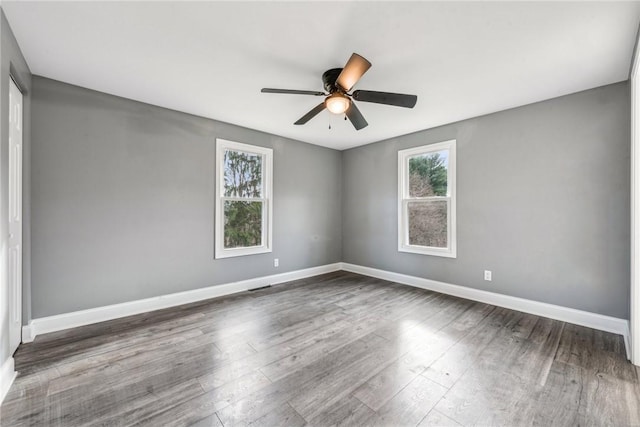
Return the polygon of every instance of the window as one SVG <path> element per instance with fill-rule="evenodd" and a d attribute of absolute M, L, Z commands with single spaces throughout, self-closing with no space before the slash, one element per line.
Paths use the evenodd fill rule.
<path fill-rule="evenodd" d="M 399 189 L 398 211 L 399 215 L 398 230 L 398 251 L 456 258 L 456 227 L 455 140 L 398 151 Z"/>
<path fill-rule="evenodd" d="M 216 164 L 217 177 L 216 184 L 215 233 L 215 258 L 222 258 L 271 252 L 272 184 L 272 149 L 217 139 Z"/>

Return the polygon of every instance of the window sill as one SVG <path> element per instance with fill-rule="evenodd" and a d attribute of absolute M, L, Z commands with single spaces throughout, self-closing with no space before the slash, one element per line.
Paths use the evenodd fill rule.
<path fill-rule="evenodd" d="M 451 258 L 457 258 L 456 250 L 449 248 L 433 248 L 414 246 L 403 245 L 398 247 L 398 251 L 401 252 L 412 253 L 424 255 L 444 257 Z"/>
<path fill-rule="evenodd" d="M 215 254 L 215 259 L 233 258 L 234 257 L 253 255 L 259 254 L 268 253 L 272 252 L 272 248 L 262 246 L 260 247 L 244 248 L 217 250 Z"/>

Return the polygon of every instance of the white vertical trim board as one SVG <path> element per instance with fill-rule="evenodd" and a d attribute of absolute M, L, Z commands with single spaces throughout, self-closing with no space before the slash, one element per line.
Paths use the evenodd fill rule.
<path fill-rule="evenodd" d="M 340 270 L 340 263 L 326 265 L 299 270 L 219 285 L 122 303 L 34 319 L 28 325 L 23 327 L 23 343 L 31 342 L 38 335 L 101 322 L 152 311 L 176 306 L 241 292 L 256 288 L 288 282 Z"/>
<path fill-rule="evenodd" d="M 10 109 L 9 120 L 8 190 L 8 233 L 6 241 L 7 271 L 9 298 L 9 354 L 13 354 L 17 349 L 21 341 L 22 311 L 22 197 L 23 133 L 23 95 L 11 75 L 9 81 L 9 105 Z"/>
<path fill-rule="evenodd" d="M 624 339 L 627 356 L 630 359 L 629 332 L 629 322 L 626 320 L 551 304 L 490 292 L 413 276 L 362 266 L 346 263 L 342 263 L 343 270 L 428 290 L 511 309 L 540 316 L 617 334 L 622 335 Z"/>
<path fill-rule="evenodd" d="M 0 367 L 0 405 L 8 393 L 8 392 L 17 374 L 14 369 L 14 361 L 13 357 L 9 357 Z"/>
<path fill-rule="evenodd" d="M 634 58 L 630 75 L 631 93 L 631 217 L 631 272 L 630 295 L 630 332 L 631 360 L 633 364 L 640 365 L 640 117 L 640 94 L 638 76 L 640 69 L 640 55 L 638 42 L 636 42 Z"/>

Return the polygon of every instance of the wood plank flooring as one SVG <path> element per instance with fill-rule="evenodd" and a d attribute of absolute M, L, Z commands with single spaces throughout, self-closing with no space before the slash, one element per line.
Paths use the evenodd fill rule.
<path fill-rule="evenodd" d="M 626 361 L 622 337 L 574 325 L 345 272 L 338 272 L 286 284 L 37 337 L 34 343 L 21 346 L 15 356 L 18 376 L 0 409 L 1 426 L 237 426 L 325 426 L 348 425 L 385 426 L 534 425 L 550 426 L 597 425 L 640 426 L 640 387 L 637 369 Z"/>

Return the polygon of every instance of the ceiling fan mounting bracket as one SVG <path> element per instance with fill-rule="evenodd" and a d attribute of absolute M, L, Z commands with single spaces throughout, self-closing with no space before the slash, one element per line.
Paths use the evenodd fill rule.
<path fill-rule="evenodd" d="M 324 72 L 322 76 L 322 80 L 326 91 L 331 94 L 337 91 L 343 93 L 342 89 L 337 86 L 336 83 L 337 79 L 341 72 L 342 72 L 343 68 L 333 68 L 335 69 L 330 69 Z"/>

